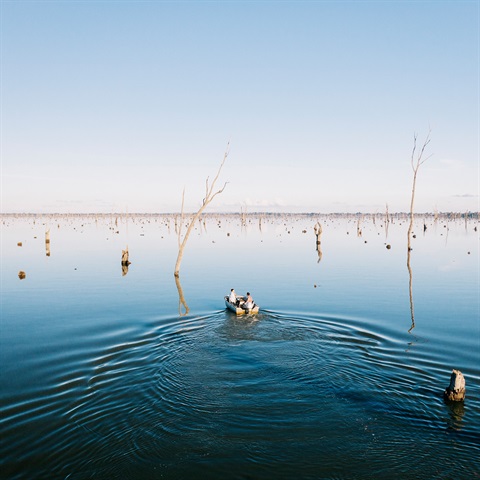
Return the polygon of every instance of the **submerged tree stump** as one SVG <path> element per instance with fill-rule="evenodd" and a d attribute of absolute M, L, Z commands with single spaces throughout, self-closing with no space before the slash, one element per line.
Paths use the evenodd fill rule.
<path fill-rule="evenodd" d="M 320 241 L 320 237 L 322 233 L 322 229 L 321 225 L 317 220 L 317 222 L 314 227 L 314 231 L 317 238 L 317 242 L 319 243 Z"/>
<path fill-rule="evenodd" d="M 122 266 L 127 266 L 131 264 L 130 260 L 129 262 L 129 258 L 128 245 L 126 249 L 127 250 L 122 250 L 122 257 L 121 262 Z"/>
<path fill-rule="evenodd" d="M 45 233 L 45 240 L 46 252 L 46 256 L 50 256 L 51 255 L 50 246 L 50 229 L 48 229 Z"/>
<path fill-rule="evenodd" d="M 450 384 L 444 392 L 444 399 L 448 401 L 463 401 L 465 397 L 466 388 L 465 387 L 465 379 L 462 373 L 458 370 L 453 369 L 450 380 Z"/>
<path fill-rule="evenodd" d="M 317 263 L 321 262 L 322 257 L 321 242 L 322 228 L 321 223 L 317 222 L 314 227 L 314 230 L 316 238 L 316 252 L 317 250 L 318 258 Z"/>
<path fill-rule="evenodd" d="M 121 262 L 122 272 L 122 276 L 125 276 L 128 272 L 128 267 L 130 264 L 129 258 L 128 245 L 126 249 L 127 250 L 122 250 L 122 257 Z"/>

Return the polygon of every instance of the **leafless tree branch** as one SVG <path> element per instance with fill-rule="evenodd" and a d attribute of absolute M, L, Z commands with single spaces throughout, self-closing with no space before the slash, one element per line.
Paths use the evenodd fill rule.
<path fill-rule="evenodd" d="M 182 240 L 179 229 L 178 240 L 179 249 L 174 272 L 175 277 L 178 277 L 181 263 L 185 247 L 191 232 L 196 222 L 200 217 L 205 209 L 217 195 L 223 192 L 227 184 L 227 181 L 222 188 L 214 193 L 213 193 L 215 186 L 229 153 L 229 143 L 227 143 L 227 147 L 222 161 L 215 177 L 210 186 L 209 185 L 209 178 L 206 179 L 206 195 L 199 210 L 194 214 L 187 227 L 185 234 Z M 184 193 L 182 199 L 182 225 L 184 214 L 183 210 L 184 206 Z"/>

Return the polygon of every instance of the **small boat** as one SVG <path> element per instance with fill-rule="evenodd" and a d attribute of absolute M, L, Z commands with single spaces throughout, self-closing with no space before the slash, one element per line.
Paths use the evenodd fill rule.
<path fill-rule="evenodd" d="M 249 309 L 243 308 L 242 303 L 239 305 L 233 304 L 229 301 L 229 297 L 225 296 L 224 298 L 226 306 L 228 309 L 234 312 L 238 315 L 247 314 L 255 314 L 259 312 L 259 307 L 255 302 L 253 308 Z"/>

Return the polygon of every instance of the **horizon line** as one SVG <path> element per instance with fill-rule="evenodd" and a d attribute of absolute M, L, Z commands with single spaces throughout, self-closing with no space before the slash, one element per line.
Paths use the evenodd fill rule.
<path fill-rule="evenodd" d="M 221 211 L 211 212 L 203 212 L 201 216 L 210 216 L 219 215 L 226 216 L 237 215 L 254 216 L 263 215 L 288 216 L 299 215 L 312 216 L 316 215 L 325 216 L 344 216 L 348 215 L 353 216 L 375 216 L 379 215 L 398 216 L 410 215 L 409 211 L 399 211 L 389 212 L 385 211 L 369 212 L 340 212 L 342 211 L 330 212 L 300 211 L 285 212 L 273 211 L 260 211 L 244 212 L 240 211 L 234 212 Z M 177 212 L 173 211 L 167 212 L 122 212 L 118 211 L 106 212 L 33 212 L 0 212 L 0 216 L 93 216 L 157 216 L 175 216 L 182 215 L 182 212 Z M 464 211 L 434 211 L 414 212 L 413 216 L 433 216 L 466 215 L 471 216 L 480 215 L 480 211 L 475 211 L 468 210 Z M 183 212 L 184 216 L 196 215 L 197 211 Z"/>

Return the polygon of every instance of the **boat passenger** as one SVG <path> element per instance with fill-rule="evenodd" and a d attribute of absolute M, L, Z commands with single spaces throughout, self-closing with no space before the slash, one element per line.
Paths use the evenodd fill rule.
<path fill-rule="evenodd" d="M 233 288 L 232 287 L 229 297 L 229 302 L 233 304 L 236 304 L 237 298 L 236 299 L 236 294 Z"/>
<path fill-rule="evenodd" d="M 254 306 L 254 302 L 252 297 L 251 296 L 250 292 L 247 292 L 247 293 L 244 304 L 242 305 L 244 309 L 252 309 Z"/>

